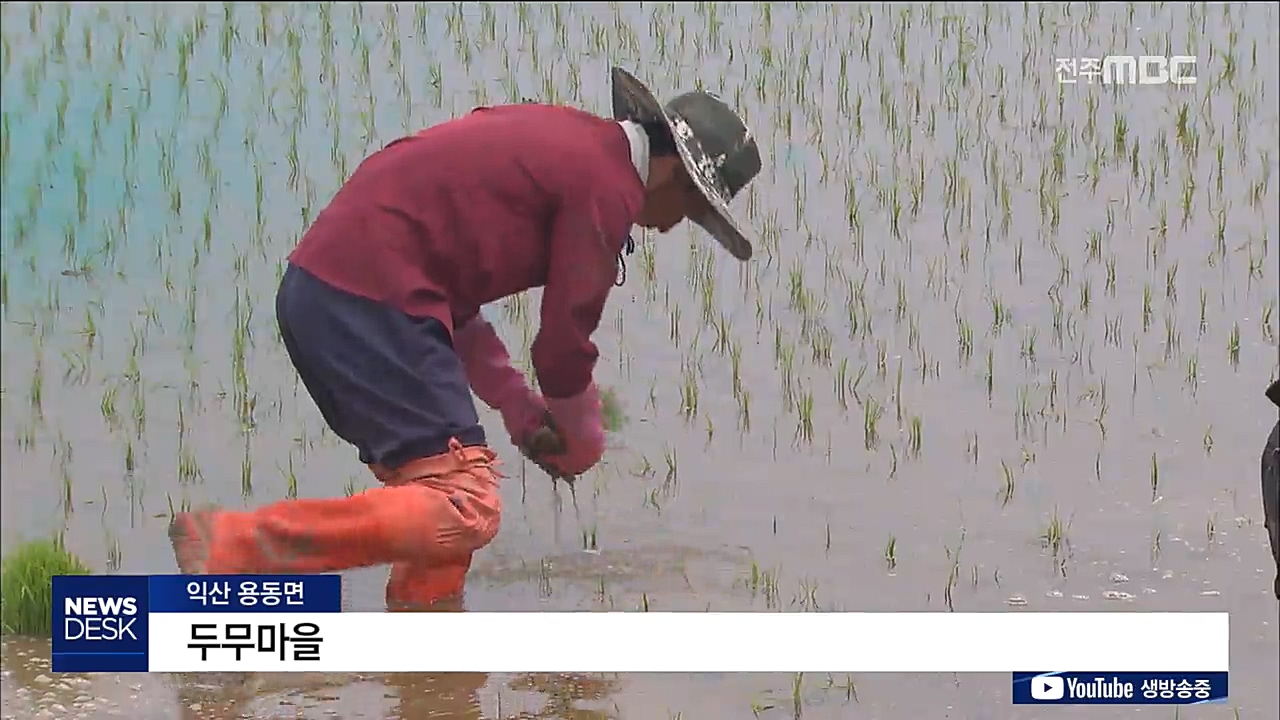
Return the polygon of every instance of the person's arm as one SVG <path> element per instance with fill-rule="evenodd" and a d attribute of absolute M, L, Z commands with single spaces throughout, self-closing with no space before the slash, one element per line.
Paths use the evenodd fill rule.
<path fill-rule="evenodd" d="M 617 257 L 632 225 L 636 208 L 620 193 L 585 187 L 571 197 L 565 198 L 556 214 L 551 231 L 547 277 L 542 293 L 539 329 L 531 348 L 532 363 L 543 395 L 550 400 L 577 397 L 591 384 L 599 350 L 590 338 L 599 324 L 607 298 L 617 276 Z"/>
<path fill-rule="evenodd" d="M 523 374 L 513 367 L 506 347 L 492 326 L 480 313 L 455 329 L 453 337 L 454 347 L 464 366 L 471 389 L 480 400 L 500 413 L 511 441 L 518 447 L 524 447 L 532 433 L 543 424 L 549 410 L 541 397 L 530 388 Z"/>
<path fill-rule="evenodd" d="M 462 360 L 472 389 L 478 398 L 492 409 L 500 410 L 522 400 L 531 392 L 523 375 L 512 366 L 509 352 L 493 327 L 482 314 L 478 314 L 455 329 L 453 338 L 456 352 Z"/>
<path fill-rule="evenodd" d="M 548 276 L 543 289 L 539 330 L 531 349 L 533 364 L 543 396 L 568 449 L 565 454 L 551 458 L 551 462 L 566 473 L 581 473 L 596 463 L 603 454 L 605 442 L 598 391 L 592 378 L 599 352 L 591 337 L 597 328 L 617 271 L 617 256 L 638 211 L 642 196 L 632 199 L 612 189 L 584 185 L 563 201 L 553 225 L 549 251 Z"/>

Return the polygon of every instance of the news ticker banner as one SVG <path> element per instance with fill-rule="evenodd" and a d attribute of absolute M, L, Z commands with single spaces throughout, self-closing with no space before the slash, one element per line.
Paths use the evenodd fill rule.
<path fill-rule="evenodd" d="M 154 669 L 150 660 L 157 648 L 201 642 L 192 639 L 213 616 L 222 623 L 250 614 L 261 619 L 257 623 L 284 624 L 276 618 L 293 617 L 290 628 L 300 623 L 312 625 L 341 611 L 341 578 L 337 575 L 277 576 L 197 576 L 167 575 L 143 576 L 117 575 L 113 576 L 54 576 L 52 584 L 53 596 L 52 619 L 52 669 L 56 672 L 146 672 Z M 166 628 L 182 625 L 183 630 L 178 637 Z M 174 624 L 165 620 L 187 618 Z M 233 642 L 223 639 L 216 643 Z"/>
<path fill-rule="evenodd" d="M 1014 702 L 1066 702 L 1193 703 L 1225 697 L 1229 654 L 1229 622 L 1227 613 L 590 613 L 343 613 L 340 576 L 167 576 L 70 576 L 54 578 L 54 672 L 703 672 L 1014 672 Z M 1086 668 L 1083 672 L 1025 672 L 1026 668 Z M 581 637 L 601 638 L 604 642 L 572 642 Z M 431 652 L 435 647 L 450 647 L 450 653 Z"/>

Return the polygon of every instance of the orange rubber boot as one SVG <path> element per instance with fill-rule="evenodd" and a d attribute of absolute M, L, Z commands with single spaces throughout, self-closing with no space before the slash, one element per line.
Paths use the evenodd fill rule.
<path fill-rule="evenodd" d="M 385 591 L 386 608 L 390 611 L 411 611 L 432 609 L 449 610 L 461 603 L 465 586 L 465 579 L 470 567 L 471 558 L 469 554 L 452 562 L 442 560 L 438 563 L 420 562 L 403 562 L 392 564 Z"/>
<path fill-rule="evenodd" d="M 205 510 L 177 514 L 168 530 L 179 567 L 184 574 L 324 573 L 397 562 L 433 563 L 460 558 L 489 543 L 498 531 L 501 511 L 494 454 L 485 447 L 463 447 L 453 439 L 447 453 L 411 462 L 396 471 L 390 484 L 341 499 L 297 499 L 278 502 L 253 511 Z"/>
<path fill-rule="evenodd" d="M 397 562 L 392 564 L 385 590 L 385 601 L 388 611 L 447 610 L 461 602 L 465 584 L 465 579 L 470 567 L 472 552 L 467 552 L 452 556 L 441 554 L 427 560 Z M 379 465 L 371 465 L 370 469 L 383 484 L 389 487 L 395 487 L 414 482 L 415 468 L 411 465 L 393 471 Z"/>

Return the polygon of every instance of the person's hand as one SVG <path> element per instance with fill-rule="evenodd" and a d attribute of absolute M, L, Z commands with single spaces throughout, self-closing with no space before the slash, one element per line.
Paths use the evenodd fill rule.
<path fill-rule="evenodd" d="M 537 461 L 556 470 L 560 476 L 573 476 L 587 471 L 602 458 L 605 447 L 605 434 L 603 426 L 601 400 L 597 386 L 593 383 L 577 396 L 563 399 L 547 398 L 546 402 L 551 420 L 550 428 L 558 437 L 562 444 L 558 452 L 540 455 Z"/>
<path fill-rule="evenodd" d="M 524 455 L 555 477 L 570 477 L 586 471 L 602 458 L 605 442 L 601 413 L 601 399 L 597 388 L 593 383 L 576 397 L 561 399 L 545 399 L 531 389 L 523 374 L 513 368 L 508 352 L 493 328 L 482 316 L 477 315 L 454 330 L 453 339 L 455 350 L 462 361 L 472 390 L 486 404 L 500 413 L 509 438 Z"/>
<path fill-rule="evenodd" d="M 566 450 L 565 442 L 556 428 L 554 420 L 548 411 L 541 424 L 525 437 L 524 441 L 518 445 L 523 455 L 554 479 L 563 479 L 569 482 L 573 482 L 574 476 L 564 474 L 557 468 L 548 463 L 545 458 L 563 454 Z"/>

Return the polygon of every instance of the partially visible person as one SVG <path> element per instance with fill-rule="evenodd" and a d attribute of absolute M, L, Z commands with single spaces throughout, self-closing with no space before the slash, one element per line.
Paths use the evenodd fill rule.
<path fill-rule="evenodd" d="M 1266 441 L 1261 460 L 1261 477 L 1265 524 L 1268 532 L 1271 551 L 1276 565 L 1276 576 L 1274 582 L 1274 591 L 1276 598 L 1280 601 L 1280 416 Z M 1269 386 L 1266 395 L 1280 412 L 1280 378 Z"/>

